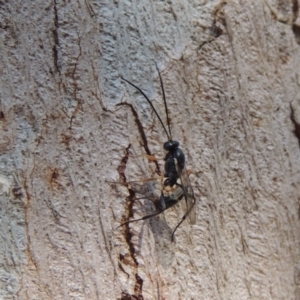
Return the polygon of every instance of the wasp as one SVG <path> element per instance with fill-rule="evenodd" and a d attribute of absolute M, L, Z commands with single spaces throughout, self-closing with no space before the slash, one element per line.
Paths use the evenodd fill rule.
<path fill-rule="evenodd" d="M 164 150 L 167 152 L 164 158 L 164 176 L 162 182 L 161 195 L 154 203 L 156 211 L 141 218 L 127 221 L 121 224 L 119 227 L 130 223 L 148 219 L 160 214 L 175 205 L 184 198 L 186 203 L 186 212 L 174 229 L 171 238 L 173 242 L 175 233 L 175 231 L 188 216 L 191 224 L 195 224 L 196 220 L 195 205 L 196 202 L 193 190 L 189 179 L 189 175 L 185 167 L 185 156 L 183 152 L 179 147 L 179 142 L 172 139 L 169 116 L 162 78 L 157 65 L 156 67 L 159 77 L 165 110 L 168 130 L 167 129 L 153 104 L 144 92 L 137 86 L 128 80 L 122 77 L 121 78 L 140 92 L 147 101 L 156 115 L 165 132 L 168 139 L 163 146 Z"/>

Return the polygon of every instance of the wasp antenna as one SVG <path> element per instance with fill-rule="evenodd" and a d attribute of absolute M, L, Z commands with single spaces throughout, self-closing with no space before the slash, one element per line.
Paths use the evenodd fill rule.
<path fill-rule="evenodd" d="M 151 101 L 150 100 L 142 90 L 138 87 L 126 79 L 121 76 L 121 79 L 125 81 L 138 90 L 145 98 L 150 105 L 157 116 L 167 136 L 170 141 L 171 139 L 171 135 L 169 135 L 159 115 L 153 105 Z M 169 131 L 170 131 L 170 127 L 169 127 Z M 165 97 L 164 98 L 165 100 Z M 169 126 L 169 123 L 168 125 Z"/>
<path fill-rule="evenodd" d="M 167 125 L 169 130 L 169 136 L 168 134 L 169 140 L 172 140 L 172 136 L 170 126 L 169 116 L 168 111 L 166 99 L 164 89 L 163 83 L 158 67 L 156 63 L 155 64 L 159 77 L 162 91 L 163 98 L 165 109 L 167 121 Z"/>

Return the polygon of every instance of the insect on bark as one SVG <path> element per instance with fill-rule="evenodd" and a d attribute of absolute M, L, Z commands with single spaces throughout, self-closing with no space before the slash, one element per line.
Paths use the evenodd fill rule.
<path fill-rule="evenodd" d="M 165 161 L 164 168 L 165 171 L 161 189 L 161 195 L 157 200 L 153 201 L 156 209 L 156 211 L 139 219 L 129 220 L 121 224 L 119 227 L 130 223 L 148 219 L 160 214 L 175 205 L 184 198 L 186 203 L 186 212 L 174 229 L 171 237 L 173 242 L 175 231 L 188 216 L 191 224 L 195 224 L 196 220 L 195 205 L 196 202 L 193 191 L 185 165 L 185 156 L 183 152 L 179 147 L 179 142 L 172 139 L 167 103 L 164 90 L 163 81 L 157 66 L 156 64 L 156 68 L 159 76 L 165 110 L 167 122 L 168 132 L 161 118 L 150 100 L 144 92 L 137 86 L 128 80 L 122 77 L 121 78 L 140 92 L 144 97 L 152 108 L 163 128 L 168 139 L 163 146 L 165 151 L 167 151 L 164 161 Z"/>

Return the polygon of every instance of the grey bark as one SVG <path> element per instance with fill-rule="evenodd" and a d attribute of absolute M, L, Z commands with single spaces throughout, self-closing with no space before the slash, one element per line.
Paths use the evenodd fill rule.
<path fill-rule="evenodd" d="M 299 255 L 300 143 L 300 30 L 299 5 L 298 1 L 82 1 L 8 1 L 0 3 L 1 75 L 0 86 L 0 200 L 0 299 L 299 299 L 300 271 Z M 192 226 L 186 221 L 178 228 L 173 244 L 170 239 L 171 232 L 184 213 L 184 202 L 157 217 L 118 228 L 119 224 L 130 218 L 138 218 L 153 211 L 154 207 L 150 200 L 132 201 L 142 193 L 159 195 L 160 181 L 130 184 L 134 180 L 156 177 L 163 173 L 162 145 L 166 140 L 163 130 L 144 98 L 119 78 L 124 76 L 144 90 L 165 121 L 163 102 L 155 62 L 161 71 L 170 112 L 173 137 L 180 142 L 188 160 L 186 164 L 197 200 L 197 224 Z M 144 154 L 152 154 L 157 160 L 150 160 Z"/>

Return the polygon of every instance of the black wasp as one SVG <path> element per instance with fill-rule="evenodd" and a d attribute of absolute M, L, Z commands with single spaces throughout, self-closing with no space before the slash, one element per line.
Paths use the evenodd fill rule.
<path fill-rule="evenodd" d="M 157 112 L 152 103 L 143 91 L 133 83 L 122 77 L 121 78 L 140 92 L 145 98 L 155 113 L 159 120 L 167 136 L 168 141 L 164 143 L 164 149 L 167 153 L 164 159 L 165 163 L 164 168 L 165 170 L 160 197 L 154 203 L 156 210 L 154 213 L 145 216 L 139 219 L 131 220 L 123 223 L 119 226 L 122 226 L 129 223 L 148 219 L 161 213 L 178 203 L 180 200 L 184 198 L 186 202 L 187 208 L 186 212 L 173 231 L 172 236 L 172 240 L 173 242 L 175 232 L 182 222 L 189 216 L 189 220 L 191 224 L 195 224 L 196 220 L 196 215 L 194 207 L 196 201 L 194 195 L 185 166 L 185 156 L 183 152 L 179 147 L 179 142 L 172 139 L 167 105 L 163 83 L 158 67 L 156 66 L 160 81 L 167 120 L 168 132 L 158 113 Z"/>

